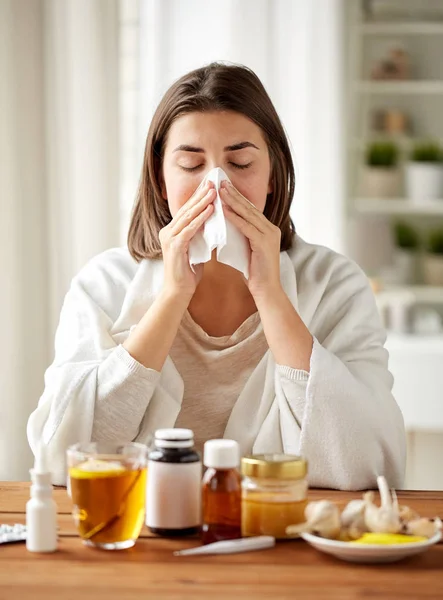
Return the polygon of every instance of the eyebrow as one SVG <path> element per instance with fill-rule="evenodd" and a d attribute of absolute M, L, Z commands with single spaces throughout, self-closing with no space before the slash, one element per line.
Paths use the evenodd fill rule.
<path fill-rule="evenodd" d="M 248 141 L 244 141 L 224 148 L 224 152 L 230 152 L 239 150 L 250 147 L 254 148 L 258 150 L 260 149 L 254 144 Z M 180 145 L 173 151 L 176 152 L 181 151 L 199 153 L 205 153 L 205 149 L 185 144 L 184 145 Z"/>

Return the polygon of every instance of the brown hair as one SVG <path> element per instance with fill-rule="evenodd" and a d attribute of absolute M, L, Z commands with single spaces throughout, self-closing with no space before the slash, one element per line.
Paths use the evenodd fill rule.
<path fill-rule="evenodd" d="M 294 168 L 288 141 L 280 119 L 263 85 L 253 71 L 241 65 L 228 65 L 221 63 L 214 63 L 186 74 L 171 86 L 162 99 L 152 119 L 146 142 L 142 173 L 128 235 L 128 247 L 131 254 L 137 261 L 147 258 L 161 258 L 161 247 L 158 232 L 172 220 L 168 205 L 161 194 L 161 166 L 168 132 L 174 120 L 185 114 L 193 112 L 231 111 L 243 114 L 260 127 L 267 141 L 271 164 L 272 180 L 272 193 L 268 194 L 264 215 L 281 230 L 281 250 L 288 250 L 292 244 L 294 229 L 289 213 L 290 205 L 294 190 Z"/>

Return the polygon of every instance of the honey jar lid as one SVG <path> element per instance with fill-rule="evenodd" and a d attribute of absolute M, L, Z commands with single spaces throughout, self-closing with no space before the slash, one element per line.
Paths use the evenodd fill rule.
<path fill-rule="evenodd" d="M 303 458 L 299 456 L 283 454 L 264 454 L 260 455 L 251 455 L 243 457 L 241 461 L 241 474 L 248 477 L 257 477 L 283 479 L 303 479 L 307 474 L 307 461 Z"/>

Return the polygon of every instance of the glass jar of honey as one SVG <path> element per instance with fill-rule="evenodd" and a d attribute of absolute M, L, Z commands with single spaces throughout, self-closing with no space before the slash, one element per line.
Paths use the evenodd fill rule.
<path fill-rule="evenodd" d="M 242 536 L 250 536 L 269 535 L 279 539 L 287 538 L 286 527 L 292 524 L 297 524 L 305 521 L 304 512 L 307 501 L 308 484 L 307 479 L 307 461 L 301 457 L 282 454 L 267 454 L 265 455 L 253 455 L 244 457 L 241 462 L 242 484 Z"/>

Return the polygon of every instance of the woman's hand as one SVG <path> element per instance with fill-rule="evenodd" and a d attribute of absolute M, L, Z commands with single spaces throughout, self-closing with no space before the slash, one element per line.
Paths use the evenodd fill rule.
<path fill-rule="evenodd" d="M 190 242 L 197 232 L 212 214 L 214 209 L 213 204 L 216 194 L 213 182 L 208 181 L 199 186 L 193 195 L 180 209 L 168 225 L 160 231 L 159 237 L 162 248 L 165 272 L 164 290 L 173 294 L 188 295 L 191 299 L 203 273 L 203 265 L 196 265 L 194 274 L 189 264 L 188 250 Z"/>
<path fill-rule="evenodd" d="M 313 343 L 313 338 L 281 286 L 280 277 L 280 247 L 281 233 L 279 228 L 275 226 L 253 205 L 245 198 L 228 182 L 223 182 L 219 192 L 224 204 L 226 218 L 244 234 L 249 241 L 251 249 L 251 257 L 249 279 L 247 284 L 258 309 L 267 341 L 276 363 L 309 372 Z"/>
<path fill-rule="evenodd" d="M 280 248 L 281 232 L 279 228 L 274 225 L 228 181 L 223 181 L 220 188 L 220 195 L 224 205 L 224 211 L 227 219 L 248 239 L 251 250 L 251 256 L 249 274 L 247 285 L 254 299 L 258 300 L 276 292 L 281 292 L 280 273 Z"/>

